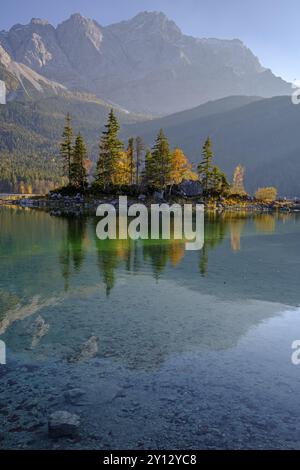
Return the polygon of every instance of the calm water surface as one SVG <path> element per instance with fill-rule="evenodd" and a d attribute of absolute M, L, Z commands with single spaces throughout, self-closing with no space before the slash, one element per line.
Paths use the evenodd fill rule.
<path fill-rule="evenodd" d="M 0 366 L 0 448 L 148 448 L 152 449 L 169 448 L 300 448 L 300 367 L 291 363 L 291 343 L 300 337 L 300 253 L 300 215 L 269 215 L 227 214 L 207 217 L 205 228 L 205 246 L 201 251 L 186 252 L 181 241 L 98 241 L 95 234 L 96 220 L 55 218 L 43 212 L 0 207 L 0 337 L 7 345 L 7 366 Z M 56 410 L 67 410 L 82 417 L 78 439 L 49 439 L 47 431 L 48 416 Z"/>

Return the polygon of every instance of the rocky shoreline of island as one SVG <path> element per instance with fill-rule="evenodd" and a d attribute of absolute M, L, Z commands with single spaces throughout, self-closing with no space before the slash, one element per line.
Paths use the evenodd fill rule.
<path fill-rule="evenodd" d="M 197 197 L 167 196 L 162 193 L 158 192 L 151 195 L 141 194 L 136 197 L 128 196 L 128 206 L 138 203 L 143 204 L 149 207 L 153 204 L 161 204 L 166 203 L 171 205 L 176 203 L 181 205 L 188 204 L 203 204 L 206 211 L 215 211 L 220 213 L 225 211 L 257 213 L 258 212 L 300 212 L 300 199 L 280 199 L 270 202 L 265 202 L 259 201 L 252 197 L 239 199 L 235 198 L 205 199 Z M 63 195 L 59 193 L 52 193 L 46 196 L 19 197 L 5 200 L 1 200 L 0 204 L 4 205 L 17 206 L 21 208 L 44 210 L 52 216 L 74 216 L 95 215 L 97 207 L 101 204 L 111 204 L 118 212 L 119 204 L 119 195 L 103 195 L 99 197 L 95 197 L 78 193 L 74 195 Z"/>

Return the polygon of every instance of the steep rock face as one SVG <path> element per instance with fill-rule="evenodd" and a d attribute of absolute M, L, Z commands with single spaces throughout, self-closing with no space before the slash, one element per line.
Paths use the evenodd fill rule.
<path fill-rule="evenodd" d="M 95 21 L 85 18 L 78 14 L 74 14 L 70 18 L 59 25 L 56 31 L 56 37 L 59 45 L 65 54 L 73 68 L 82 74 L 88 74 L 92 68 L 96 74 L 101 62 L 102 55 L 101 50 L 103 37 L 100 26 Z"/>
<path fill-rule="evenodd" d="M 95 93 L 101 98 L 120 105 L 131 111 L 158 114 L 166 114 L 193 107 L 207 101 L 231 95 L 259 95 L 266 97 L 290 93 L 290 86 L 261 65 L 257 57 L 239 40 L 199 39 L 184 35 L 175 23 L 167 18 L 163 13 L 153 12 L 142 12 L 130 20 L 103 27 L 93 20 L 85 18 L 78 13 L 73 15 L 55 28 L 45 20 L 33 19 L 29 25 L 15 25 L 8 33 L 4 32 L 0 33 L 0 43 L 16 62 L 22 63 L 48 78 L 59 82 L 72 89 L 77 89 Z"/>
<path fill-rule="evenodd" d="M 193 107 L 209 100 L 236 94 L 270 96 L 288 93 L 289 88 L 283 80 L 277 78 L 269 71 L 261 66 L 260 62 L 240 40 L 198 39 L 183 35 L 177 26 L 162 14 L 154 13 L 142 13 L 131 20 L 107 27 L 106 30 L 118 38 L 132 65 L 132 72 L 131 76 L 123 74 L 118 87 L 109 87 L 105 92 L 107 96 L 111 95 L 114 100 L 129 108 L 136 106 L 141 107 L 144 112 L 150 111 L 160 114 L 164 114 Z"/>
<path fill-rule="evenodd" d="M 19 98 L 29 97 L 33 98 L 38 94 L 48 95 L 64 93 L 67 91 L 64 86 L 56 82 L 50 80 L 39 74 L 24 64 L 14 61 L 4 48 L 0 44 L 0 79 L 5 81 L 8 97 L 7 95 L 8 100 Z"/>
<path fill-rule="evenodd" d="M 67 57 L 64 53 L 57 41 L 56 33 L 56 29 L 45 20 L 37 19 L 32 19 L 29 25 L 14 25 L 7 34 L 0 36 L 0 42 L 3 46 L 16 62 L 22 63 L 39 73 L 52 80 L 67 84 L 70 80 L 74 82 L 74 72 Z M 75 81 L 78 82 L 79 77 L 75 77 Z"/>

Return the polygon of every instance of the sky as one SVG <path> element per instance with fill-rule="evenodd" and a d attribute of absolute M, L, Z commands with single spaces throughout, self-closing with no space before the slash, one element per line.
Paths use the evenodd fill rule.
<path fill-rule="evenodd" d="M 2 0 L 2 4 L 0 20 L 0 29 L 8 30 L 11 26 L 17 23 L 26 24 L 34 17 L 47 19 L 51 24 L 56 25 L 67 18 L 73 13 L 78 12 L 83 15 L 95 19 L 102 26 L 130 18 L 141 11 L 163 11 L 169 18 L 174 20 L 185 34 L 200 37 L 239 38 L 258 56 L 263 66 L 271 68 L 274 73 L 290 81 L 296 79 L 300 80 L 300 64 L 298 46 L 300 42 L 300 30 L 299 26 L 300 6 L 300 0 L 42 0 Z"/>

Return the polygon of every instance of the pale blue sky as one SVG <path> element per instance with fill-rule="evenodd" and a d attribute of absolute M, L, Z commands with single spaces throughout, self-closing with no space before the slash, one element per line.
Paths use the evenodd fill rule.
<path fill-rule="evenodd" d="M 79 12 L 84 15 L 96 19 L 100 24 L 105 25 L 132 17 L 137 13 L 145 10 L 149 11 L 156 10 L 164 12 L 177 23 L 184 33 L 200 37 L 238 38 L 244 41 L 260 59 L 263 65 L 272 69 L 274 73 L 288 80 L 300 79 L 300 66 L 298 45 L 300 41 L 300 29 L 299 25 L 300 9 L 300 0 L 294 0 L 42 0 L 7 0 L 2 2 L 0 22 L 0 29 L 8 29 L 15 23 L 28 23 L 32 17 L 39 17 L 48 19 L 52 24 L 57 24 L 75 12 Z"/>

